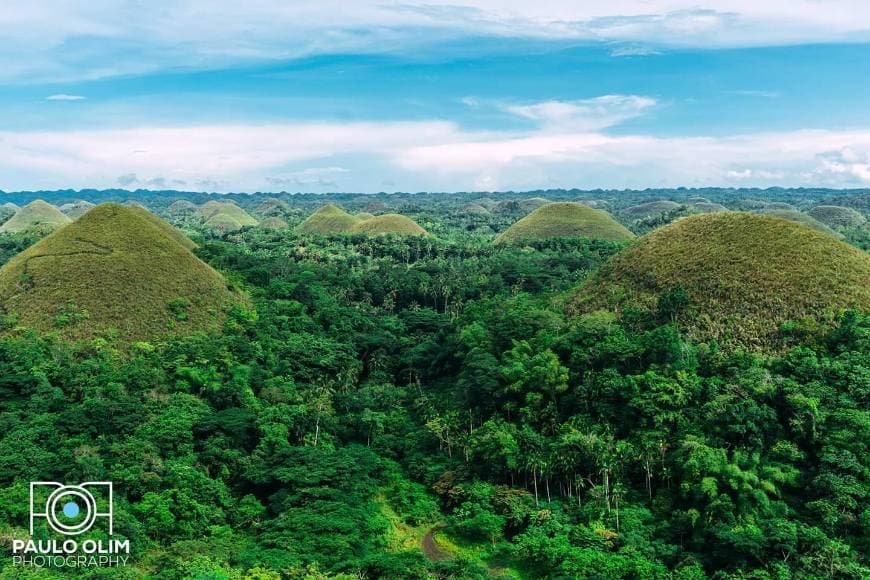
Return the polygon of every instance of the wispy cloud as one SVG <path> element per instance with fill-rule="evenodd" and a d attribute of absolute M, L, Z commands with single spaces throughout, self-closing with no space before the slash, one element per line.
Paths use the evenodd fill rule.
<path fill-rule="evenodd" d="M 224 0 L 155 0 L 147 3 L 94 0 L 89 2 L 6 0 L 0 19 L 0 58 L 6 65 L 0 73 L 0 81 L 25 82 L 95 78 L 173 68 L 212 68 L 250 62 L 286 59 L 315 54 L 404 53 L 445 40 L 486 37 L 627 43 L 612 50 L 613 56 L 639 56 L 662 47 L 701 47 L 706 48 L 862 41 L 870 40 L 870 4 L 862 0 L 661 0 L 618 0 L 605 3 L 547 0 L 536 2 L 492 0 L 437 0 L 390 2 L 379 0 L 322 0 L 316 3 L 263 0 L 241 3 Z"/>
<path fill-rule="evenodd" d="M 656 105 L 656 100 L 648 97 L 632 95 L 606 95 L 591 99 L 568 101 L 548 101 L 524 105 L 512 105 L 504 107 L 507 112 L 538 122 L 547 130 L 570 131 L 593 131 L 607 128 L 639 116 L 646 110 Z"/>
<path fill-rule="evenodd" d="M 80 95 L 62 94 L 54 94 L 46 97 L 45 100 L 52 101 L 77 101 L 84 100 L 86 97 Z"/>

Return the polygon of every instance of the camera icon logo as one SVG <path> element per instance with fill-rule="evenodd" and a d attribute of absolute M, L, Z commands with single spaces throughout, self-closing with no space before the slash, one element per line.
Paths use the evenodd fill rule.
<path fill-rule="evenodd" d="M 30 482 L 30 535 L 34 534 L 34 525 L 37 519 L 44 518 L 52 530 L 64 535 L 73 536 L 85 533 L 93 527 L 99 517 L 107 520 L 109 534 L 113 534 L 113 482 L 86 482 L 76 485 L 67 485 L 56 482 Z"/>

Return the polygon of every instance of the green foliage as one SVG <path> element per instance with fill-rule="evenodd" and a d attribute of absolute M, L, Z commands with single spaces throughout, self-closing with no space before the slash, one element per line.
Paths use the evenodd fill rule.
<path fill-rule="evenodd" d="M 784 312 L 753 327 L 782 340 L 776 350 L 758 349 L 751 339 L 732 349 L 694 338 L 701 277 L 714 305 L 751 281 L 754 300 L 773 294 L 815 311 L 865 267 L 866 257 L 830 238 L 772 218 L 757 217 L 734 238 L 716 229 L 719 217 L 688 218 L 669 228 L 709 219 L 707 231 L 686 236 L 691 253 L 666 240 L 653 253 L 641 239 L 617 257 L 662 267 L 667 260 L 684 260 L 660 280 L 637 273 L 637 286 L 607 287 L 614 310 L 566 313 L 566 299 L 595 269 L 623 248 L 620 243 L 574 238 L 538 240 L 519 246 L 490 244 L 491 236 L 524 210 L 513 198 L 498 213 L 469 215 L 457 210 L 473 198 L 468 194 L 453 199 L 448 210 L 409 198 L 392 206 L 413 216 L 435 236 L 298 236 L 294 231 L 247 228 L 223 237 L 184 220 L 203 242 L 197 253 L 251 296 L 205 332 L 173 337 L 164 326 L 183 329 L 199 317 L 201 292 L 181 292 L 169 284 L 154 301 L 162 332 L 135 340 L 122 354 L 107 332 L 72 342 L 68 334 L 93 323 L 104 312 L 65 293 L 51 308 L 45 333 L 21 328 L 14 311 L 4 311 L 0 349 L 0 521 L 7 539 L 27 532 L 28 481 L 114 481 L 117 536 L 131 539 L 133 558 L 129 567 L 88 573 L 89 577 L 274 579 L 281 578 L 868 578 L 868 378 L 870 374 L 870 324 L 865 307 L 817 320 Z M 116 220 L 92 221 L 104 205 L 44 241 L 80 249 L 85 242 L 57 236 L 70 229 L 117 252 L 125 237 L 190 269 L 191 254 L 137 208 L 114 209 L 135 232 L 124 232 Z M 136 319 L 147 304 L 148 277 L 120 275 L 112 277 L 126 283 L 116 294 L 102 290 L 96 305 L 117 295 L 127 317 Z M 777 264 L 784 247 L 795 248 L 786 261 L 792 270 L 826 277 L 824 301 L 809 284 L 769 276 L 759 263 Z M 85 262 L 67 254 L 55 264 L 94 279 L 87 265 L 97 251 L 88 243 Z M 53 571 L 16 568 L 0 562 L 1 577 L 62 577 Z M 0 250 L 10 254 L 35 240 L 20 235 L 0 237 Z M 302 210 L 269 204 L 291 222 Z M 39 288 L 44 271 L 14 283 Z M 837 276 L 816 263 L 820 255 L 839 268 Z M 755 268 L 742 277 L 729 264 Z M 742 328 L 733 320 L 722 320 L 725 331 Z M 348 199 L 349 207 L 364 207 L 372 201 Z M 729 250 L 706 252 L 708 242 Z M 173 266 L 159 266 L 165 281 Z"/>

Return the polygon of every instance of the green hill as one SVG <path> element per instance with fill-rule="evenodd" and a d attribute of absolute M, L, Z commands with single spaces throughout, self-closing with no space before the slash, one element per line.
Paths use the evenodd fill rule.
<path fill-rule="evenodd" d="M 254 210 L 254 213 L 266 217 L 280 217 L 285 215 L 290 210 L 290 206 L 284 201 L 274 198 L 267 198 L 260 203 Z"/>
<path fill-rule="evenodd" d="M 193 203 L 187 200 L 178 200 L 169 205 L 166 211 L 169 216 L 178 217 L 190 215 L 197 213 L 197 206 Z"/>
<path fill-rule="evenodd" d="M 0 227 L 0 233 L 15 233 L 33 229 L 38 229 L 50 231 L 73 221 L 54 206 L 42 200 L 35 200 L 21 209 Z"/>
<path fill-rule="evenodd" d="M 0 226 L 7 221 L 16 214 L 16 210 L 11 208 L 5 206 L 0 206 Z"/>
<path fill-rule="evenodd" d="M 520 243 L 524 241 L 560 237 L 580 237 L 600 239 L 611 241 L 631 240 L 635 236 L 627 229 L 618 223 L 607 213 L 579 203 L 561 202 L 544 205 L 518 221 L 496 238 L 495 243 Z"/>
<path fill-rule="evenodd" d="M 298 232 L 304 234 L 310 234 L 325 235 L 350 232 L 353 226 L 357 223 L 358 219 L 340 208 L 332 204 L 327 204 L 316 211 L 297 227 Z"/>
<path fill-rule="evenodd" d="M 829 205 L 819 205 L 809 210 L 808 215 L 822 223 L 830 227 L 858 227 L 867 222 L 866 218 L 859 212 L 854 209 L 848 207 Z"/>
<path fill-rule="evenodd" d="M 829 227 L 810 216 L 796 210 L 778 209 L 766 209 L 759 213 L 768 215 L 795 222 L 800 223 L 814 229 L 828 234 L 841 239 L 842 235 L 829 228 Z"/>
<path fill-rule="evenodd" d="M 413 220 L 405 216 L 398 214 L 384 214 L 364 220 L 357 221 L 352 228 L 352 233 L 364 233 L 372 235 L 387 234 L 413 235 L 420 236 L 428 235 L 425 229 L 421 227 Z"/>
<path fill-rule="evenodd" d="M 62 205 L 58 209 L 66 216 L 73 220 L 77 219 L 95 207 L 94 204 L 84 200 L 81 200 L 76 202 Z"/>
<path fill-rule="evenodd" d="M 204 227 L 223 233 L 234 232 L 240 230 L 244 227 L 241 223 L 232 216 L 222 212 L 218 212 L 211 217 L 204 223 Z"/>
<path fill-rule="evenodd" d="M 622 210 L 620 213 L 630 219 L 642 219 L 662 214 L 679 208 L 681 204 L 668 200 L 655 201 L 648 202 L 628 207 Z"/>
<path fill-rule="evenodd" d="M 231 202 L 209 201 L 201 206 L 198 211 L 202 218 L 207 222 L 219 214 L 232 218 L 242 227 L 253 226 L 257 225 L 258 221 L 249 214 L 242 208 Z M 229 220 L 218 220 L 221 222 L 229 223 Z"/>
<path fill-rule="evenodd" d="M 550 201 L 544 198 L 540 197 L 534 197 L 532 198 L 522 199 L 518 201 L 520 208 L 524 211 L 530 212 L 538 208 L 550 203 Z"/>
<path fill-rule="evenodd" d="M 265 229 L 278 231 L 279 230 L 285 230 L 289 227 L 286 221 L 277 217 L 269 217 L 260 222 L 259 227 Z"/>
<path fill-rule="evenodd" d="M 722 212 L 688 217 L 648 234 L 616 256 L 578 289 L 572 308 L 579 313 L 603 308 L 646 307 L 655 310 L 659 294 L 681 288 L 688 294 L 689 304 L 683 322 L 690 335 L 699 339 L 717 339 L 726 344 L 765 349 L 775 346 L 778 328 L 783 322 L 809 317 L 826 322 L 833 321 L 838 310 L 853 307 L 870 309 L 870 256 L 829 236 L 797 223 L 770 216 L 738 212 Z"/>
<path fill-rule="evenodd" d="M 216 327 L 224 318 L 223 307 L 239 299 L 229 291 L 223 277 L 195 256 L 172 235 L 168 225 L 141 209 L 103 203 L 73 223 L 53 233 L 15 257 L 0 269 L 0 303 L 4 312 L 15 316 L 18 324 L 44 331 L 56 331 L 66 339 L 88 339 L 114 329 L 121 340 L 152 340 L 174 334 L 185 334 Z"/>
<path fill-rule="evenodd" d="M 691 208 L 699 212 L 704 213 L 709 213 L 729 211 L 728 208 L 720 204 L 711 202 L 695 202 L 691 204 Z"/>
<path fill-rule="evenodd" d="M 461 213 L 471 215 L 488 215 L 491 213 L 485 207 L 479 204 L 472 203 L 464 205 L 460 210 Z"/>

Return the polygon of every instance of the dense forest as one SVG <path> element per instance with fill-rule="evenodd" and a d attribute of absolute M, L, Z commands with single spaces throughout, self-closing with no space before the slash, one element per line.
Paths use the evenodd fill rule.
<path fill-rule="evenodd" d="M 70 342 L 61 335 L 77 313 L 58 313 L 55 332 L 38 332 L 4 312 L 0 320 L 0 512 L 4 544 L 26 532 L 29 480 L 115 482 L 115 535 L 131 540 L 132 558 L 127 567 L 72 571 L 15 568 L 7 557 L 0 565 L 0 578 L 115 577 L 240 579 L 401 578 L 870 578 L 870 458 L 869 454 L 870 316 L 860 309 L 840 310 L 833 325 L 797 320 L 769 329 L 778 339 L 776 349 L 740 348 L 688 337 L 686 289 L 673 287 L 643 305 L 578 313 L 570 308 L 574 290 L 632 242 L 568 237 L 495 245 L 492 238 L 529 211 L 510 200 L 502 213 L 460 211 L 473 197 L 416 196 L 330 199 L 351 209 L 381 213 L 375 202 L 414 217 L 429 235 L 302 234 L 293 231 L 324 199 L 282 197 L 285 228 L 207 229 L 194 218 L 165 213 L 175 197 L 124 193 L 180 227 L 200 245 L 194 252 L 247 298 L 230 309 L 219 330 L 122 344 L 110 335 Z M 748 197 L 772 199 L 770 192 L 685 192 L 676 210 L 628 219 L 622 209 L 662 196 L 658 193 L 588 192 L 587 199 L 610 198 L 613 213 L 638 236 L 690 213 L 683 198 L 705 194 L 722 204 L 739 204 Z M 865 211 L 866 192 L 792 192 L 784 200 L 802 210 L 820 202 Z M 0 264 L 34 244 L 41 232 L 0 233 Z M 846 226 L 837 230 L 838 237 L 866 250 L 866 228 Z M 553 200 L 579 197 L 576 192 L 532 192 Z M 253 215 L 263 196 L 243 201 Z M 173 313 L 183 321 L 185 307 L 175 304 Z"/>

